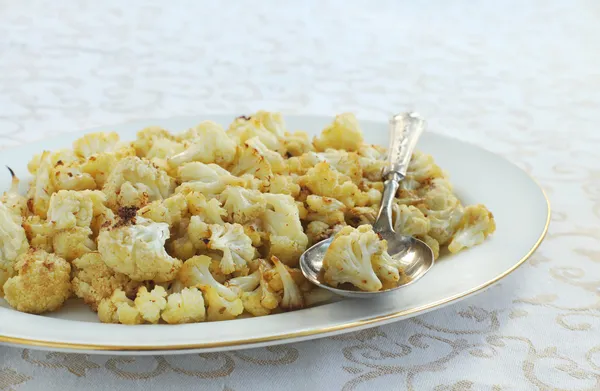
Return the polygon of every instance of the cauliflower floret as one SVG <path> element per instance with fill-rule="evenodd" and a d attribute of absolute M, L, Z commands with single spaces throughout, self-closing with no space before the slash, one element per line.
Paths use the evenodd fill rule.
<path fill-rule="evenodd" d="M 47 252 L 53 252 L 53 243 L 52 243 L 54 231 L 51 224 L 49 224 L 38 216 L 28 216 L 23 222 L 23 226 L 31 247 L 41 249 Z"/>
<path fill-rule="evenodd" d="M 161 316 L 161 312 L 166 308 L 167 302 L 165 298 L 167 294 L 166 290 L 161 285 L 157 285 L 149 292 L 145 286 L 141 286 L 138 291 L 134 303 L 135 307 L 137 308 L 141 316 L 147 323 L 157 324 Z"/>
<path fill-rule="evenodd" d="M 73 142 L 73 149 L 75 154 L 85 159 L 95 154 L 105 152 L 109 152 L 114 150 L 119 141 L 119 135 L 115 132 L 98 132 L 87 134 Z"/>
<path fill-rule="evenodd" d="M 68 229 L 76 227 L 89 227 L 92 221 L 93 215 L 93 201 L 82 192 L 67 190 L 60 190 L 51 196 L 48 212 L 48 220 L 56 230 Z"/>
<path fill-rule="evenodd" d="M 107 195 L 107 205 L 112 209 L 116 211 L 120 206 L 130 206 L 143 207 L 145 202 L 165 199 L 172 194 L 175 186 L 174 179 L 168 176 L 166 172 L 155 167 L 152 163 L 147 160 L 136 157 L 127 157 L 119 161 L 109 176 L 102 190 Z"/>
<path fill-rule="evenodd" d="M 65 163 L 59 162 L 52 169 L 51 177 L 53 185 L 56 190 L 62 189 L 67 190 L 91 190 L 96 189 L 97 186 L 94 178 L 89 174 L 83 171 L 83 168 L 79 162 L 73 162 Z"/>
<path fill-rule="evenodd" d="M 208 321 L 233 319 L 243 312 L 243 304 L 236 291 L 221 284 L 214 278 L 209 269 L 213 261 L 210 257 L 202 255 L 191 258 L 185 262 L 179 273 L 179 280 L 187 287 L 196 287 L 201 289 L 204 295 L 204 299 L 208 306 L 207 317 Z"/>
<path fill-rule="evenodd" d="M 214 270 L 214 266 L 218 261 L 209 256 L 203 255 L 195 256 L 187 260 L 179 271 L 178 278 L 185 287 L 199 287 L 205 285 L 209 285 L 214 287 L 220 295 L 230 301 L 235 300 L 238 296 L 235 290 L 229 288 L 223 285 L 219 280 L 225 281 L 222 276 L 215 272 L 219 272 L 219 270 Z"/>
<path fill-rule="evenodd" d="M 223 204 L 229 218 L 232 222 L 240 224 L 244 224 L 258 218 L 264 213 L 266 206 L 266 202 L 262 193 L 257 190 L 250 190 L 237 186 L 228 186 L 221 194 L 219 198 Z"/>
<path fill-rule="evenodd" d="M 260 264 L 258 271 L 259 271 L 259 286 L 250 292 L 243 291 L 241 295 L 241 299 L 245 310 L 254 316 L 262 316 L 269 315 L 273 310 L 277 309 L 281 300 L 281 296 L 274 292 L 265 278 L 266 271 L 268 270 L 264 262 Z"/>
<path fill-rule="evenodd" d="M 430 185 L 419 191 L 423 193 L 423 201 L 416 205 L 428 219 L 430 223 L 430 228 L 428 235 L 434 238 L 442 245 L 446 244 L 452 237 L 455 233 L 462 219 L 464 209 L 460 202 L 452 192 L 450 185 L 445 179 L 439 178 L 431 181 Z"/>
<path fill-rule="evenodd" d="M 236 160 L 231 170 L 232 174 L 238 176 L 245 174 L 250 174 L 259 179 L 269 179 L 274 174 L 281 173 L 287 168 L 281 155 L 276 152 L 270 150 L 256 137 L 246 140 L 243 146 L 238 148 Z"/>
<path fill-rule="evenodd" d="M 69 262 L 84 255 L 85 254 L 96 250 L 96 243 L 90 237 L 92 234 L 92 230 L 87 227 L 74 227 L 69 229 L 61 230 L 55 233 L 52 238 L 52 245 L 55 254 L 65 259 Z"/>
<path fill-rule="evenodd" d="M 186 148 L 186 144 L 166 138 L 161 138 L 158 142 L 154 142 L 152 146 L 145 155 L 145 157 L 153 161 L 164 160 L 168 164 L 167 160 L 171 157 L 184 152 Z"/>
<path fill-rule="evenodd" d="M 21 216 L 16 214 L 4 204 L 0 202 L 0 297 L 2 293 L 2 286 L 7 279 L 12 276 L 14 270 L 13 266 L 17 258 L 28 250 L 29 246 L 25 231 L 21 225 Z"/>
<path fill-rule="evenodd" d="M 413 236 L 426 235 L 430 229 L 430 225 L 429 221 L 422 212 L 422 211 L 412 205 L 408 206 L 402 204 L 394 203 L 392 208 L 393 214 L 393 227 L 395 232 L 407 235 Z"/>
<path fill-rule="evenodd" d="M 65 164 L 73 162 L 77 162 L 80 160 L 76 155 L 72 149 L 62 149 L 52 152 L 48 151 L 49 157 L 50 166 L 53 167 L 60 163 L 61 164 Z M 35 175 L 45 157 L 44 158 L 46 151 L 35 155 L 29 162 L 27 166 L 28 170 L 31 174 Z"/>
<path fill-rule="evenodd" d="M 273 175 L 268 181 L 262 183 L 262 191 L 275 194 L 286 194 L 296 198 L 299 196 L 301 190 L 299 185 L 295 183 L 292 177 L 285 175 Z"/>
<path fill-rule="evenodd" d="M 10 209 L 14 213 L 19 216 L 26 217 L 29 213 L 27 203 L 27 199 L 20 194 L 19 193 L 19 185 L 20 181 L 11 168 L 7 167 L 9 171 L 12 178 L 11 185 L 10 189 L 3 194 L 0 198 L 0 202 Z"/>
<path fill-rule="evenodd" d="M 469 248 L 482 243 L 488 235 L 492 234 L 496 228 L 494 217 L 490 211 L 483 205 L 472 205 L 465 208 L 463 216 L 458 229 L 451 240 L 448 245 L 448 250 L 452 253 L 458 252 L 465 248 Z"/>
<path fill-rule="evenodd" d="M 55 192 L 55 188 L 51 177 L 53 168 L 49 151 L 44 151 L 40 158 L 39 165 L 36 170 L 27 195 L 28 199 L 28 204 L 30 211 L 44 219 L 46 218 L 48 208 L 51 194 Z"/>
<path fill-rule="evenodd" d="M 90 227 L 91 227 L 93 233 L 93 237 L 96 238 L 102 226 L 114 223 L 115 217 L 114 212 L 106 206 L 106 194 L 99 190 L 85 190 L 80 193 L 92 202 L 92 212 L 93 216 Z"/>
<path fill-rule="evenodd" d="M 162 144 L 166 142 L 164 141 L 176 142 L 176 136 L 173 135 L 166 130 L 161 128 L 157 126 L 151 126 L 141 130 L 137 133 L 136 140 L 132 143 L 138 157 L 146 157 L 155 144 Z"/>
<path fill-rule="evenodd" d="M 269 256 L 276 256 L 283 262 L 288 265 L 293 266 L 297 265 L 300 255 L 305 251 L 308 244 L 308 238 L 303 231 L 300 219 L 298 208 L 294 200 L 291 196 L 279 194 L 264 194 L 263 196 L 267 204 L 267 210 L 265 210 L 263 217 L 263 222 L 269 235 Z"/>
<path fill-rule="evenodd" d="M 309 240 L 308 246 L 312 246 L 312 245 L 321 241 L 327 239 L 334 233 L 334 229 L 328 224 L 321 221 L 312 221 L 306 226 L 305 232 Z"/>
<path fill-rule="evenodd" d="M 185 193 L 192 191 L 197 191 L 207 196 L 213 197 L 219 194 L 228 186 L 240 186 L 247 187 L 248 183 L 248 178 L 242 178 L 234 176 L 228 171 L 215 164 L 206 164 L 198 162 L 186 163 L 178 169 L 178 178 L 182 185 L 175 191 Z"/>
<path fill-rule="evenodd" d="M 259 270 L 257 270 L 252 273 L 245 276 L 236 277 L 232 278 L 225 282 L 225 285 L 235 291 L 240 295 L 244 292 L 251 292 L 259 286 L 261 278 L 261 274 Z"/>
<path fill-rule="evenodd" d="M 70 278 L 71 266 L 67 261 L 53 254 L 48 253 L 42 250 L 31 249 L 18 257 L 14 266 L 16 274 L 5 282 L 3 288 L 6 300 L 11 306 L 19 311 L 37 314 L 54 311 L 60 308 L 71 295 L 71 287 Z"/>
<path fill-rule="evenodd" d="M 81 171 L 84 174 L 92 177 L 95 182 L 97 188 L 102 189 L 114 167 L 117 165 L 118 161 L 126 157 L 136 155 L 135 149 L 133 147 L 123 146 L 113 152 L 105 152 L 96 154 L 89 157 L 80 165 Z"/>
<path fill-rule="evenodd" d="M 215 321 L 230 320 L 234 319 L 244 311 L 244 307 L 241 299 L 240 298 L 230 301 L 219 295 L 218 291 L 212 286 L 208 285 L 204 285 L 199 288 L 203 291 L 204 298 L 208 306 L 207 313 L 207 321 Z"/>
<path fill-rule="evenodd" d="M 176 167 L 188 162 L 197 161 L 204 163 L 215 163 L 222 166 L 226 166 L 233 161 L 236 151 L 236 145 L 234 141 L 230 139 L 221 126 L 212 121 L 204 121 L 195 127 L 185 132 L 179 139 L 191 140 L 192 143 L 182 152 L 169 158 L 167 163 L 172 167 Z"/>
<path fill-rule="evenodd" d="M 279 152 L 281 154 L 285 153 L 285 148 L 280 141 L 280 138 L 278 134 L 266 128 L 259 115 L 258 117 L 254 116 L 250 117 L 237 117 L 229 127 L 227 131 L 228 136 L 239 145 L 254 137 L 258 137 L 261 143 L 265 145 L 270 150 Z"/>
<path fill-rule="evenodd" d="M 305 307 L 302 293 L 296 282 L 290 273 L 291 270 L 276 257 L 272 257 L 271 259 L 275 266 L 275 270 L 277 274 L 279 282 L 281 283 L 281 291 L 283 291 L 282 299 L 279 306 L 284 309 L 297 309 Z M 295 275 L 300 277 L 304 280 L 303 276 L 299 269 L 295 269 Z M 270 287 L 274 285 L 270 283 Z"/>
<path fill-rule="evenodd" d="M 121 289 L 130 297 L 134 295 L 141 283 L 133 281 L 125 275 L 120 273 L 116 273 L 107 266 L 101 256 L 98 252 L 90 252 L 72 261 L 73 269 L 73 278 L 71 282 L 73 291 L 77 297 L 81 298 L 96 312 L 98 305 L 102 299 L 109 298 L 116 289 Z"/>
<path fill-rule="evenodd" d="M 379 291 L 382 287 L 382 283 L 379 279 L 374 269 L 373 258 L 386 252 L 386 242 L 380 239 L 370 226 L 364 225 L 357 228 L 347 226 L 341 229 L 335 236 L 324 256 L 323 262 L 324 278 L 329 285 L 336 287 L 343 283 L 349 283 L 364 291 Z"/>
<path fill-rule="evenodd" d="M 383 169 L 386 164 L 387 150 L 382 147 L 374 145 L 363 144 L 358 151 L 360 165 L 363 171 L 363 176 L 369 180 L 381 183 Z"/>
<path fill-rule="evenodd" d="M 346 216 L 345 216 L 347 224 L 356 227 L 367 224 L 373 225 L 375 221 L 379 211 L 372 207 L 355 207 L 347 210 Z"/>
<path fill-rule="evenodd" d="M 166 223 L 171 227 L 172 227 L 180 223 L 182 219 L 188 214 L 188 207 L 186 195 L 181 194 L 176 194 L 163 200 L 157 200 L 152 202 L 141 209 L 137 211 L 137 215 L 155 222 Z"/>
<path fill-rule="evenodd" d="M 444 174 L 440 167 L 435 162 L 432 156 L 416 150 L 411 157 L 408 168 L 405 180 L 409 182 L 412 181 L 422 182 L 436 178 L 442 178 Z"/>
<path fill-rule="evenodd" d="M 334 198 L 344 203 L 347 207 L 364 206 L 368 204 L 370 200 L 369 194 L 360 191 L 355 183 L 352 182 L 349 177 L 345 176 L 334 170 L 330 166 L 327 162 L 321 162 L 309 170 L 306 174 L 299 178 L 299 182 L 300 186 L 305 187 L 313 194 Z"/>
<path fill-rule="evenodd" d="M 191 192 L 186 195 L 189 211 L 192 215 L 201 217 L 200 218 L 205 222 L 209 224 L 218 224 L 222 225 L 225 224 L 223 218 L 227 216 L 227 211 L 221 205 L 218 199 L 214 198 L 209 200 L 202 194 L 198 192 Z"/>
<path fill-rule="evenodd" d="M 179 292 L 170 294 L 167 298 L 167 303 L 165 308 L 162 312 L 161 316 L 164 321 L 170 324 L 178 324 L 200 322 L 205 320 L 206 314 L 204 299 L 201 291 L 196 288 L 184 288 Z"/>
<path fill-rule="evenodd" d="M 328 148 L 339 149 L 350 151 L 357 151 L 361 146 L 363 142 L 363 137 L 356 117 L 351 113 L 344 113 L 336 116 L 332 124 L 323 130 L 320 137 L 314 139 L 313 144 L 318 151 L 323 151 Z"/>
<path fill-rule="evenodd" d="M 173 229 L 172 235 L 166 243 L 166 247 L 169 254 L 174 257 L 184 261 L 190 258 L 196 254 L 196 249 L 187 232 L 189 226 L 190 218 L 187 217 L 182 219 L 179 225 Z"/>
<path fill-rule="evenodd" d="M 310 138 L 307 133 L 299 131 L 292 133 L 286 132 L 281 140 L 287 152 L 288 157 L 296 156 L 300 156 L 308 152 L 314 151 L 314 147 L 311 142 Z"/>
<path fill-rule="evenodd" d="M 284 120 L 281 113 L 275 112 L 270 112 L 259 110 L 251 116 L 250 122 L 254 122 L 261 125 L 265 129 L 279 137 L 281 137 L 284 135 L 286 128 Z"/>
<path fill-rule="evenodd" d="M 181 260 L 171 257 L 165 250 L 165 242 L 170 237 L 169 226 L 165 223 L 156 223 L 141 217 L 135 217 L 135 223 L 122 221 L 107 229 L 102 230 L 98 237 L 98 250 L 109 267 L 115 271 L 125 274 L 135 281 L 153 280 L 157 282 L 165 282 L 173 279 L 181 266 Z"/>
<path fill-rule="evenodd" d="M 317 196 L 315 195 L 309 195 L 306 201 L 308 212 L 306 220 L 311 221 L 321 221 L 331 226 L 341 224 L 345 224 L 345 215 L 344 215 L 346 208 L 343 203 L 333 198 Z"/>
<path fill-rule="evenodd" d="M 246 269 L 247 263 L 253 259 L 255 254 L 255 250 L 252 246 L 252 240 L 245 234 L 244 229 L 240 224 L 231 224 L 227 223 L 223 225 L 213 224 L 209 225 L 199 220 L 198 216 L 193 216 L 190 222 L 190 226 L 187 231 L 191 237 L 204 242 L 208 249 L 221 251 L 223 254 L 220 265 L 220 268 L 223 273 L 227 274 Z"/>
<path fill-rule="evenodd" d="M 440 252 L 440 246 L 439 242 L 432 237 L 428 235 L 422 235 L 417 237 L 419 239 L 426 243 L 432 250 L 434 255 L 434 260 L 437 260 L 439 256 Z"/>
<path fill-rule="evenodd" d="M 143 319 L 139 311 L 136 307 L 133 300 L 129 299 L 121 289 L 116 289 L 109 298 L 102 299 L 98 306 L 98 316 L 101 322 L 106 323 L 120 323 L 130 325 L 143 324 Z"/>

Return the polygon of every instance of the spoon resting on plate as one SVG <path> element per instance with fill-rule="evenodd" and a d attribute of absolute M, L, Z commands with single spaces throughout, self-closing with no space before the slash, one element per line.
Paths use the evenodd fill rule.
<path fill-rule="evenodd" d="M 390 293 L 415 282 L 429 271 L 434 263 L 434 257 L 432 249 L 424 242 L 411 236 L 401 234 L 394 231 L 392 221 L 392 204 L 401 181 L 405 178 L 410 160 L 418 140 L 425 128 L 425 122 L 418 114 L 410 112 L 393 116 L 390 120 L 390 145 L 387 165 L 382 172 L 384 187 L 381 204 L 377 219 L 373 225 L 373 230 L 388 242 L 388 253 L 402 264 L 405 277 L 393 288 L 373 292 L 335 288 L 322 281 L 321 273 L 325 254 L 333 239 L 333 237 L 315 244 L 304 252 L 300 258 L 300 268 L 305 277 L 314 284 L 342 296 L 354 298 L 374 298 Z"/>

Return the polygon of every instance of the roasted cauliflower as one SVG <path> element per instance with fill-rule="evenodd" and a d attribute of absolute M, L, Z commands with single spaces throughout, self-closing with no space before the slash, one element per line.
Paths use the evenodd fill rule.
<path fill-rule="evenodd" d="M 14 267 L 15 275 L 7 280 L 3 286 L 5 300 L 14 308 L 19 311 L 37 314 L 54 311 L 60 308 L 71 295 L 71 285 L 70 278 L 71 266 L 67 261 L 57 256 L 38 249 L 31 249 L 17 257 Z"/>
<path fill-rule="evenodd" d="M 0 292 L 16 310 L 37 313 L 57 310 L 72 293 L 87 304 L 103 322 L 127 324 L 185 323 L 234 319 L 241 316 L 262 316 L 301 308 L 332 299 L 324 289 L 314 289 L 297 267 L 301 255 L 309 245 L 334 237 L 325 257 L 325 281 L 333 286 L 349 284 L 363 290 L 372 291 L 393 287 L 405 277 L 402 264 L 387 253 L 387 244 L 372 229 L 379 210 L 384 188 L 381 171 L 387 165 L 387 148 L 365 143 L 357 118 L 349 112 L 338 115 L 316 138 L 302 131 L 289 130 L 280 113 L 261 111 L 234 119 L 227 128 L 208 120 L 177 134 L 153 125 L 139 131 L 133 141 L 122 141 L 116 132 L 96 132 L 78 138 L 70 148 L 42 152 L 32 158 L 26 167 L 33 177 L 25 197 L 19 193 L 19 180 L 10 168 L 13 183 L 0 191 Z M 483 205 L 464 206 L 457 197 L 447 175 L 431 156 L 417 150 L 411 157 L 407 173 L 392 204 L 394 230 L 423 240 L 438 258 L 445 250 L 454 253 L 482 243 L 497 228 L 492 213 Z"/>
<path fill-rule="evenodd" d="M 156 282 L 164 282 L 172 280 L 176 275 L 183 261 L 172 257 L 165 251 L 165 242 L 170 237 L 169 226 L 165 223 L 156 223 L 138 216 L 130 220 L 120 221 L 114 225 L 102 230 L 98 236 L 98 250 L 107 265 L 116 272 L 122 273 L 136 281 L 152 280 Z M 122 214 L 127 213 L 122 210 Z"/>

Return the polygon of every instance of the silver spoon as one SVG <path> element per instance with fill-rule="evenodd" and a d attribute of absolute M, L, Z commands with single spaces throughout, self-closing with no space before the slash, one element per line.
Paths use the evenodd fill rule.
<path fill-rule="evenodd" d="M 419 138 L 425 127 L 425 121 L 417 114 L 412 112 L 395 115 L 390 120 L 390 144 L 388 162 L 382 173 L 384 181 L 384 189 L 379 214 L 373 226 L 374 231 L 380 234 L 388 243 L 388 252 L 395 259 L 399 260 L 404 266 L 404 273 L 407 278 L 399 282 L 397 286 L 389 289 L 373 292 L 335 288 L 330 286 L 321 280 L 321 272 L 324 256 L 333 238 L 328 239 L 317 243 L 304 252 L 300 258 L 300 267 L 305 277 L 314 284 L 342 296 L 354 298 L 374 298 L 394 291 L 413 283 L 427 273 L 433 265 L 434 259 L 433 251 L 426 243 L 413 237 L 397 233 L 393 230 L 392 217 L 392 205 L 400 182 L 406 175 L 410 159 Z"/>

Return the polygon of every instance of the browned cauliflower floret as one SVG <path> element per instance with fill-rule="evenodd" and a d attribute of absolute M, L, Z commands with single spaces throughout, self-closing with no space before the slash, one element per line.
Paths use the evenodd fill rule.
<path fill-rule="evenodd" d="M 266 264 L 266 262 L 262 262 L 259 267 L 259 284 L 253 291 L 242 291 L 241 298 L 245 311 L 254 316 L 263 316 L 268 315 L 279 307 L 282 297 L 270 287 L 269 282 L 266 280 L 265 275 L 268 270 L 272 268 L 271 266 Z"/>
<path fill-rule="evenodd" d="M 51 175 L 53 185 L 56 190 L 91 190 L 96 189 L 97 186 L 94 177 L 90 174 L 83 171 L 83 166 L 78 162 L 73 162 L 65 163 L 59 162 L 53 167 Z"/>
<path fill-rule="evenodd" d="M 18 257 L 14 267 L 16 275 L 8 279 L 3 285 L 5 299 L 11 306 L 19 311 L 37 314 L 54 311 L 60 308 L 71 295 L 71 287 L 70 278 L 71 266 L 67 261 L 53 254 L 48 253 L 42 250 L 31 249 Z"/>
<path fill-rule="evenodd" d="M 161 317 L 166 323 L 173 324 L 178 324 L 200 322 L 205 320 L 206 314 L 204 299 L 201 291 L 197 288 L 184 288 L 179 292 L 175 292 L 168 295 L 166 307 L 162 312 Z"/>
<path fill-rule="evenodd" d="M 112 152 L 106 152 L 98 153 L 88 157 L 80 166 L 82 173 L 91 177 L 92 177 L 96 184 L 96 188 L 101 189 L 112 171 L 117 164 L 119 160 L 129 156 L 135 156 L 136 154 L 134 148 L 129 146 L 122 146 Z"/>
<path fill-rule="evenodd" d="M 103 192 L 107 195 L 107 205 L 112 209 L 116 211 L 119 207 L 128 206 L 142 207 L 147 203 L 152 201 L 165 199 L 173 193 L 175 183 L 173 178 L 169 177 L 165 171 L 159 169 L 147 160 L 136 157 L 127 157 L 119 161 L 109 176 L 103 188 Z"/>
<path fill-rule="evenodd" d="M 266 278 L 269 282 L 269 286 L 276 292 L 280 292 L 282 297 L 280 304 L 281 308 L 289 310 L 303 308 L 304 306 L 304 301 L 302 292 L 299 285 L 305 285 L 309 284 L 304 277 L 300 269 L 293 269 L 286 266 L 276 257 L 272 257 L 271 260 L 275 267 L 267 272 Z"/>
<path fill-rule="evenodd" d="M 179 278 L 186 287 L 196 287 L 201 289 L 204 295 L 204 299 L 208 307 L 207 314 L 207 320 L 212 321 L 233 319 L 242 313 L 244 309 L 242 302 L 235 290 L 223 285 L 216 280 L 210 272 L 211 258 L 207 256 L 196 256 L 186 261 L 183 266 L 179 274 Z"/>
<path fill-rule="evenodd" d="M 92 252 L 74 260 L 71 264 L 74 266 L 73 271 L 72 287 L 76 296 L 82 299 L 96 312 L 98 305 L 102 299 L 109 298 L 116 289 L 122 289 L 129 297 L 133 297 L 141 283 L 133 281 L 130 278 L 123 274 L 115 272 L 106 265 L 101 255 L 97 252 Z"/>
<path fill-rule="evenodd" d="M 311 221 L 321 221 L 331 226 L 341 224 L 345 224 L 345 214 L 346 206 L 341 202 L 333 198 L 317 196 L 315 195 L 309 195 L 306 201 L 308 213 L 306 220 Z"/>
<path fill-rule="evenodd" d="M 259 112 L 249 117 L 239 117 L 232 123 L 227 131 L 228 136 L 239 145 L 254 137 L 258 137 L 261 143 L 271 150 L 279 152 L 281 154 L 285 153 L 285 147 L 280 139 L 283 134 L 285 128 L 283 121 L 278 113 Z"/>
<path fill-rule="evenodd" d="M 168 164 L 173 167 L 181 166 L 182 164 L 194 161 L 198 161 L 204 163 L 215 163 L 222 166 L 226 166 L 235 158 L 236 143 L 230 139 L 221 126 L 211 121 L 204 121 L 195 127 L 185 132 L 180 138 L 182 140 L 190 141 L 190 145 L 182 152 L 173 156 L 168 159 Z"/>
<path fill-rule="evenodd" d="M 92 201 L 92 212 L 93 216 L 90 227 L 91 227 L 93 233 L 93 237 L 96 238 L 102 226 L 114 223 L 115 217 L 114 212 L 106 206 L 106 194 L 99 190 L 85 190 L 80 193 L 86 198 Z"/>
<path fill-rule="evenodd" d="M 2 286 L 7 279 L 12 276 L 14 270 L 13 266 L 17 258 L 28 250 L 29 246 L 25 231 L 21 225 L 21 216 L 15 213 L 0 201 L 0 297 L 2 293 Z"/>
<path fill-rule="evenodd" d="M 55 230 L 69 229 L 76 227 L 90 227 L 93 216 L 93 202 L 91 198 L 87 197 L 85 193 L 71 190 L 60 190 L 51 196 L 48 212 L 48 220 Z"/>
<path fill-rule="evenodd" d="M 313 194 L 334 198 L 344 203 L 347 207 L 362 206 L 368 205 L 371 199 L 369 194 L 359 190 L 356 184 L 351 181 L 350 178 L 332 169 L 327 162 L 320 162 L 312 168 L 303 176 L 299 178 L 299 184 L 307 189 Z"/>
<path fill-rule="evenodd" d="M 76 154 L 82 158 L 87 158 L 95 154 L 105 152 L 109 152 L 115 149 L 119 140 L 119 135 L 115 132 L 97 132 L 95 133 L 89 133 L 78 139 L 73 142 L 73 149 Z"/>
<path fill-rule="evenodd" d="M 135 217 L 134 222 L 120 222 L 109 228 L 102 230 L 98 237 L 98 250 L 109 267 L 115 271 L 125 274 L 135 281 L 153 280 L 158 283 L 173 280 L 182 264 L 181 260 L 172 257 L 165 251 L 165 242 L 170 237 L 169 226 L 165 223 L 156 223 L 141 217 Z"/>
<path fill-rule="evenodd" d="M 333 123 L 323 130 L 320 136 L 313 141 L 315 148 L 320 151 L 324 151 L 328 148 L 339 149 L 350 151 L 357 151 L 361 146 L 363 142 L 363 137 L 356 117 L 351 113 L 344 113 L 336 116 Z"/>
<path fill-rule="evenodd" d="M 246 140 L 243 146 L 238 147 L 236 160 L 231 169 L 231 174 L 239 176 L 246 174 L 250 174 L 260 179 L 267 179 L 274 174 L 282 173 L 287 169 L 282 156 L 278 153 L 269 149 L 256 137 Z"/>
<path fill-rule="evenodd" d="M 163 286 L 157 285 L 150 292 L 145 286 L 141 286 L 138 290 L 134 303 L 144 321 L 155 324 L 160 320 L 161 313 L 166 307 L 167 303 L 166 299 L 167 293 Z"/>
<path fill-rule="evenodd" d="M 301 190 L 300 187 L 294 180 L 291 176 L 285 175 L 273 175 L 268 181 L 261 183 L 262 191 L 275 194 L 286 194 L 296 198 L 299 196 Z"/>
<path fill-rule="evenodd" d="M 227 186 L 247 186 L 249 182 L 249 178 L 237 177 L 232 175 L 230 172 L 215 164 L 206 164 L 198 162 L 191 162 L 179 167 L 178 174 L 178 179 L 183 184 L 176 189 L 177 192 L 186 193 L 193 191 L 199 192 L 207 196 L 214 197 L 221 193 Z"/>
<path fill-rule="evenodd" d="M 283 262 L 288 265 L 293 266 L 297 265 L 300 256 L 306 249 L 308 242 L 308 238 L 304 232 L 301 223 L 298 208 L 295 201 L 291 196 L 280 194 L 264 194 L 264 196 L 267 206 L 263 216 L 263 221 L 265 228 L 269 235 L 269 255 L 278 257 Z"/>
<path fill-rule="evenodd" d="M 186 195 L 189 211 L 193 216 L 198 216 L 203 221 L 209 224 L 225 224 L 223 218 L 227 217 L 227 211 L 222 206 L 218 199 L 214 198 L 209 200 L 202 194 L 198 192 L 191 192 Z"/>
<path fill-rule="evenodd" d="M 15 214 L 22 217 L 26 217 L 29 213 L 27 203 L 27 199 L 19 193 L 19 185 L 20 181 L 16 175 L 14 174 L 13 170 L 7 167 L 10 173 L 12 180 L 10 189 L 3 194 L 0 198 L 0 202 L 4 204 L 8 208 Z"/>
<path fill-rule="evenodd" d="M 101 322 L 106 323 L 120 323 L 130 325 L 142 324 L 144 320 L 141 315 L 139 310 L 135 306 L 134 301 L 128 298 L 124 291 L 117 288 L 109 298 L 102 299 L 98 306 L 98 316 Z"/>
<path fill-rule="evenodd" d="M 51 160 L 51 155 L 49 151 L 44 151 L 40 157 L 39 164 L 35 171 L 34 177 L 30 184 L 30 187 L 27 195 L 28 199 L 28 204 L 30 211 L 44 219 L 46 218 L 47 211 L 49 206 L 50 198 L 55 189 L 52 179 L 53 168 Z"/>
<path fill-rule="evenodd" d="M 28 170 L 31 174 L 35 175 L 40 166 L 45 158 L 44 154 L 48 154 L 50 166 L 53 167 L 59 164 L 65 164 L 73 162 L 78 162 L 79 160 L 78 156 L 70 149 L 61 149 L 53 152 L 45 151 L 39 154 L 36 154 L 30 161 L 27 166 Z"/>
<path fill-rule="evenodd" d="M 458 229 L 449 243 L 447 248 L 450 252 L 455 253 L 482 243 L 488 235 L 492 234 L 496 228 L 494 217 L 490 211 L 483 205 L 479 204 L 466 207 Z"/>
<path fill-rule="evenodd" d="M 430 229 L 430 223 L 422 212 L 421 210 L 411 205 L 406 205 L 395 203 L 393 205 L 393 227 L 395 232 L 407 235 L 414 236 L 426 235 Z"/>
<path fill-rule="evenodd" d="M 220 264 L 220 269 L 224 274 L 228 274 L 249 268 L 247 263 L 253 259 L 255 254 L 255 250 L 252 246 L 252 240 L 246 235 L 242 226 L 238 224 L 231 224 L 227 223 L 223 225 L 215 224 L 210 225 L 196 218 L 199 216 L 193 216 L 187 231 L 192 239 L 202 242 L 208 249 L 220 251 L 223 255 Z"/>
<path fill-rule="evenodd" d="M 146 157 L 155 144 L 165 143 L 167 141 L 172 142 L 176 142 L 176 136 L 168 132 L 168 131 L 157 126 L 151 126 L 143 129 L 138 132 L 135 141 L 132 143 L 138 157 Z"/>
<path fill-rule="evenodd" d="M 53 252 L 53 236 L 54 232 L 52 225 L 38 216 L 34 215 L 35 216 L 28 216 L 23 222 L 23 226 L 31 247 L 41 249 L 47 252 Z"/>
<path fill-rule="evenodd" d="M 355 207 L 347 210 L 345 217 L 347 224 L 356 227 L 367 224 L 373 225 L 375 221 L 378 214 L 378 210 L 374 208 L 370 207 Z"/>
<path fill-rule="evenodd" d="M 151 220 L 155 222 L 166 223 L 171 227 L 172 227 L 180 223 L 182 219 L 188 214 L 188 203 L 185 195 L 179 193 L 163 200 L 157 200 L 152 202 L 136 212 L 141 217 Z"/>
<path fill-rule="evenodd" d="M 266 202 L 261 192 L 257 190 L 251 190 L 236 186 L 228 186 L 221 194 L 219 198 L 222 202 L 228 216 L 229 220 L 235 223 L 242 224 L 249 222 L 261 217 L 266 208 Z"/>
<path fill-rule="evenodd" d="M 281 140 L 286 151 L 288 157 L 299 156 L 308 152 L 314 151 L 314 147 L 308 134 L 304 132 L 298 131 L 293 133 L 286 132 Z"/>
<path fill-rule="evenodd" d="M 442 245 L 448 243 L 457 230 L 462 218 L 464 210 L 463 206 L 453 193 L 450 185 L 444 178 L 436 178 L 427 185 L 418 190 L 423 200 L 415 206 L 420 209 L 430 222 L 430 228 L 428 235 L 434 238 Z"/>
<path fill-rule="evenodd" d="M 52 240 L 53 249 L 55 254 L 69 261 L 71 261 L 84 255 L 85 254 L 96 250 L 96 243 L 91 239 L 92 231 L 90 228 L 78 227 L 62 230 L 61 230 L 54 233 Z"/>
<path fill-rule="evenodd" d="M 379 291 L 383 286 L 382 282 L 396 282 L 400 280 L 400 266 L 387 254 L 387 242 L 383 240 L 373 231 L 371 226 L 365 225 L 356 228 L 346 226 L 337 233 L 326 252 L 323 261 L 324 279 L 330 285 L 335 287 L 344 283 L 349 283 L 364 291 Z"/>

